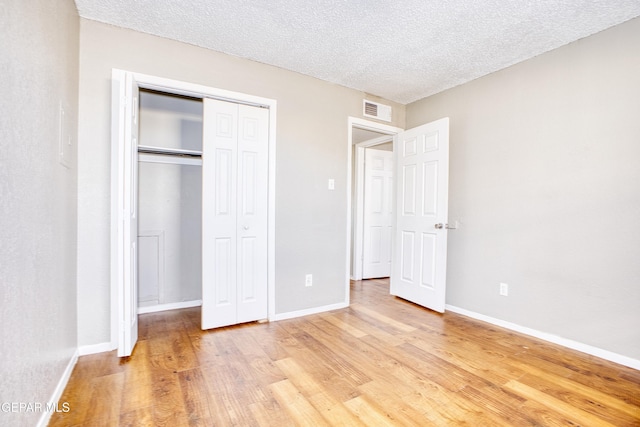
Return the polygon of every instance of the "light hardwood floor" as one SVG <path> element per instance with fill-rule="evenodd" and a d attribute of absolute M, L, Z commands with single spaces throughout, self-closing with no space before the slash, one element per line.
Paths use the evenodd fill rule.
<path fill-rule="evenodd" d="M 452 313 L 438 314 L 389 295 L 386 279 L 351 283 L 351 308 L 301 318 L 262 324 L 247 324 L 207 331 L 199 330 L 199 308 L 140 315 L 140 338 L 132 356 L 120 361 L 113 352 L 81 357 L 60 402 L 69 402 L 70 412 L 54 414 L 50 426 L 287 426 L 291 425 L 372 426 L 432 425 L 505 426 L 640 426 L 640 372 Z"/>

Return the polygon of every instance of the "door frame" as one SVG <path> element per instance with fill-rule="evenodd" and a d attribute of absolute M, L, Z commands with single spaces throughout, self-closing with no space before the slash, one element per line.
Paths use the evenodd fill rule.
<path fill-rule="evenodd" d="M 365 191 L 364 187 L 365 177 L 365 149 L 393 141 L 393 135 L 389 134 L 384 136 L 362 142 L 354 145 L 355 151 L 355 155 L 354 164 L 355 168 L 354 197 L 355 203 L 353 221 L 353 247 L 352 274 L 351 276 L 353 280 L 362 280 L 363 276 L 364 236 L 364 199 Z"/>
<path fill-rule="evenodd" d="M 111 347 L 116 350 L 120 345 L 121 325 L 119 317 L 121 303 L 118 298 L 119 290 L 124 284 L 120 273 L 123 269 L 124 220 L 125 212 L 120 208 L 122 199 L 131 195 L 131 190 L 123 185 L 125 171 L 121 161 L 125 142 L 122 132 L 120 132 L 121 120 L 120 110 L 126 102 L 123 89 L 127 78 L 133 78 L 139 88 L 199 98 L 212 98 L 240 104 L 258 106 L 269 109 L 268 158 L 267 243 L 268 249 L 267 262 L 268 312 L 268 320 L 275 318 L 275 187 L 277 100 L 217 88 L 118 69 L 112 69 L 112 89 L 111 168 L 111 270 Z"/>
<path fill-rule="evenodd" d="M 346 279 L 346 300 L 349 304 L 350 280 L 362 280 L 363 217 L 364 213 L 364 148 L 377 145 L 394 140 L 393 136 L 405 130 L 401 128 L 355 117 L 348 117 L 348 133 L 347 146 L 348 156 L 347 165 L 348 169 L 347 176 L 347 236 Z M 352 140 L 354 128 L 372 131 L 384 134 L 384 136 L 355 144 L 355 160 L 353 155 L 354 147 Z M 355 169 L 355 178 L 352 185 L 352 177 Z"/>

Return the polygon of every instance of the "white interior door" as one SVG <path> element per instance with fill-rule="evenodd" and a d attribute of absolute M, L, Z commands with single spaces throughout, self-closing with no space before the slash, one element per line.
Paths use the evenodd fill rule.
<path fill-rule="evenodd" d="M 118 275 L 121 284 L 118 288 L 119 316 L 118 356 L 122 357 L 131 355 L 138 338 L 138 259 L 137 225 L 138 221 L 137 191 L 138 163 L 137 147 L 138 143 L 139 91 L 138 85 L 131 74 L 119 77 L 120 102 L 118 112 L 120 119 L 114 133 L 118 139 L 118 151 L 120 163 L 123 169 L 120 175 L 123 179 L 122 196 L 119 204 L 122 208 L 123 221 L 122 234 L 118 237 L 123 240 L 122 252 L 118 255 L 119 261 Z M 118 78 L 114 74 L 114 81 Z"/>
<path fill-rule="evenodd" d="M 445 312 L 447 238 L 449 123 L 449 119 L 445 118 L 399 133 L 394 139 L 394 151 L 396 155 L 397 190 L 396 195 L 396 221 L 395 240 L 391 281 L 391 294 L 395 295 L 436 311 Z"/>
<path fill-rule="evenodd" d="M 363 279 L 389 277 L 391 273 L 391 243 L 393 220 L 392 196 L 393 182 L 393 152 L 367 148 L 365 152 L 364 203 L 363 269 Z"/>
<path fill-rule="evenodd" d="M 268 299 L 267 292 L 267 254 L 268 138 L 269 109 L 244 105 L 204 98 L 202 177 L 203 181 L 202 318 L 202 329 L 207 329 L 267 318 Z"/>

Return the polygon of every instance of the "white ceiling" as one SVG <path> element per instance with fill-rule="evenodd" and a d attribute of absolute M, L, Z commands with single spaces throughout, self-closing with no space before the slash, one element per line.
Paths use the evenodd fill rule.
<path fill-rule="evenodd" d="M 376 95 L 405 104 L 458 85 L 590 35 L 640 15 L 640 0 L 281 0 L 75 0 L 81 17 L 176 40 L 291 70 Z"/>

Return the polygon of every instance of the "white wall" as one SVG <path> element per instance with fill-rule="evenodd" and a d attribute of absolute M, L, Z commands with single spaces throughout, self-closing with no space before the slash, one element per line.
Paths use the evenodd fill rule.
<path fill-rule="evenodd" d="M 284 70 L 161 38 L 81 19 L 79 140 L 78 265 L 79 340 L 82 346 L 110 341 L 110 279 L 109 274 L 110 216 L 110 79 L 112 67 L 274 99 L 278 102 L 276 185 L 276 314 L 344 302 L 345 298 L 347 248 L 347 116 L 362 117 L 362 100 L 367 96 L 363 93 Z M 404 107 L 393 103 L 395 113 L 393 126 L 404 125 Z M 314 274 L 314 286 L 304 287 L 305 273 Z M 336 191 L 327 191 L 328 178 L 336 179 Z"/>
<path fill-rule="evenodd" d="M 460 229 L 449 232 L 447 303 L 468 310 L 640 360 L 640 174 L 640 18 L 634 20 L 482 78 L 407 106 L 407 128 L 446 116 L 450 117 L 450 199 L 449 221 L 461 220 Z M 509 297 L 498 296 L 498 282 L 509 283 Z"/>
<path fill-rule="evenodd" d="M 52 396 L 57 384 L 75 353 L 77 344 L 76 309 L 76 152 L 79 18 L 73 0 L 48 1 L 2 2 L 0 19 L 0 94 L 0 217 L 2 221 L 0 231 L 0 402 L 38 402 L 44 406 Z M 0 425 L 33 426 L 41 416 L 41 412 L 15 413 L 1 411 Z M 60 124 L 59 105 L 64 105 L 65 115 L 62 125 L 73 143 L 68 150 L 68 169 L 58 162 Z"/>

